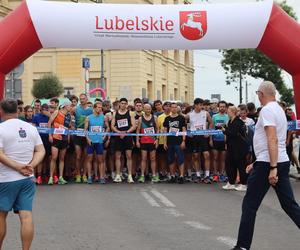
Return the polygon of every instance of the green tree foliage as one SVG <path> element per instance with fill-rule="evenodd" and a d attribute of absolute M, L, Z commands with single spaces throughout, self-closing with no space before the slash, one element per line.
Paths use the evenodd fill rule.
<path fill-rule="evenodd" d="M 225 71 L 226 75 L 226 83 L 230 84 L 233 82 L 238 82 L 240 75 L 240 69 L 243 77 L 248 76 L 258 79 L 258 78 L 272 81 L 275 85 L 281 96 L 281 100 L 287 102 L 288 106 L 294 103 L 293 94 L 293 89 L 287 87 L 284 82 L 282 75 L 282 70 L 279 66 L 274 63 L 266 56 L 259 51 L 255 49 L 244 49 L 240 50 L 236 49 L 231 49 L 229 50 L 223 50 L 222 52 L 223 58 L 221 64 Z M 297 20 L 296 14 L 291 6 L 287 5 L 286 1 L 284 1 L 279 4 L 291 17 Z"/>
<path fill-rule="evenodd" d="M 46 74 L 48 75 L 45 75 L 40 79 L 34 82 L 31 92 L 34 97 L 40 99 L 48 99 L 59 96 L 63 93 L 64 89 L 62 84 L 56 75 L 50 74 Z"/>

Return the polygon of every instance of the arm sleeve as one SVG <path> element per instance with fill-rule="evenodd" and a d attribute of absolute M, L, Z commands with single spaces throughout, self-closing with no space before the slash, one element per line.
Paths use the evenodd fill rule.
<path fill-rule="evenodd" d="M 271 110 L 265 108 L 264 107 L 261 111 L 260 115 L 262 123 L 264 127 L 269 126 L 276 126 L 276 123 L 275 116 Z"/>

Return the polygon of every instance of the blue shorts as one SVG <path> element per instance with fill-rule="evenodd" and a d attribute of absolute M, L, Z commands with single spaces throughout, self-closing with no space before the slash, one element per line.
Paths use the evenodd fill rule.
<path fill-rule="evenodd" d="M 177 157 L 177 161 L 178 165 L 180 165 L 184 163 L 184 153 L 180 146 L 181 145 L 168 145 L 167 153 L 168 163 L 169 164 L 170 164 L 174 163 L 175 157 L 175 153 Z"/>
<path fill-rule="evenodd" d="M 0 211 L 7 212 L 11 211 L 13 209 L 16 214 L 20 211 L 32 211 L 32 205 L 34 196 L 36 189 L 36 185 L 34 181 L 34 178 L 28 178 L 20 180 L 17 181 L 0 183 Z"/>
<path fill-rule="evenodd" d="M 87 154 L 89 155 L 94 154 L 95 151 L 97 155 L 102 155 L 104 150 L 104 148 L 103 143 L 92 143 L 92 145 L 87 145 Z"/>

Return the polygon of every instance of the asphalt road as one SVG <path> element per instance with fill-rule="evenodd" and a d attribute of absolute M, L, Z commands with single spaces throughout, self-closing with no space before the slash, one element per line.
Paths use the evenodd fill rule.
<path fill-rule="evenodd" d="M 149 184 L 110 184 L 103 186 L 99 184 L 88 185 L 82 184 L 69 184 L 65 186 L 39 186 L 36 197 L 34 210 L 35 226 L 35 238 L 31 249 L 42 250 L 46 249 L 67 250 L 97 249 L 106 250 L 184 250 L 214 250 L 229 249 L 235 243 L 241 211 L 241 204 L 244 193 L 233 191 L 222 191 L 218 185 L 190 184 Z M 299 230 L 281 209 L 274 191 L 270 189 L 258 213 L 253 246 L 254 250 L 300 250 Z M 13 250 L 20 249 L 19 230 L 19 224 L 17 215 L 10 214 L 8 218 L 8 231 L 4 246 L 4 250 Z M 300 182 L 291 181 L 298 201 L 300 202 Z"/>

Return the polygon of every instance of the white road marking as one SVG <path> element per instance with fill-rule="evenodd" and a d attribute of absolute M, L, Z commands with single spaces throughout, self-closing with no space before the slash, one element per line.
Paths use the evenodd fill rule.
<path fill-rule="evenodd" d="M 175 217 L 181 217 L 185 215 L 181 213 L 177 210 L 173 208 L 166 208 L 165 211 L 167 214 Z"/>
<path fill-rule="evenodd" d="M 202 230 L 208 230 L 206 231 L 212 230 L 212 228 L 204 224 L 198 222 L 192 221 L 185 221 L 184 223 L 194 228 Z"/>
<path fill-rule="evenodd" d="M 230 247 L 234 247 L 236 244 L 237 240 L 233 238 L 229 237 L 221 236 L 222 237 L 218 237 L 217 240 L 225 244 Z"/>
<path fill-rule="evenodd" d="M 152 189 L 151 191 L 153 194 L 154 195 L 167 207 L 170 207 L 175 208 L 176 206 L 169 200 L 163 195 L 158 191 L 156 189 Z"/>
<path fill-rule="evenodd" d="M 147 192 L 143 191 L 140 192 L 141 194 L 147 201 L 152 207 L 160 207 L 160 205 L 154 200 L 155 199 L 151 197 Z"/>

